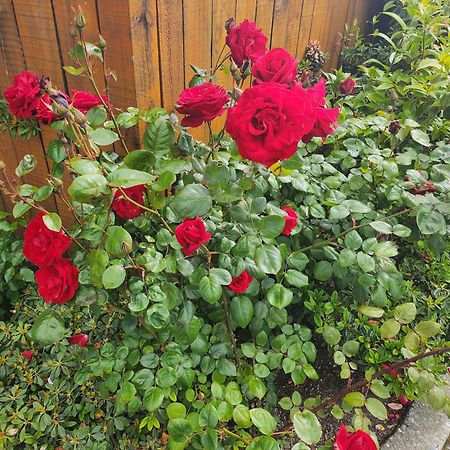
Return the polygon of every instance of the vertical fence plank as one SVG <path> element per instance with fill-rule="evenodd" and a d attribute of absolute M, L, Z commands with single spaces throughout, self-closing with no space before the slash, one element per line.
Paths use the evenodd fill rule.
<path fill-rule="evenodd" d="M 158 33 L 158 24 L 156 0 L 135 0 L 130 3 L 130 15 L 131 29 L 132 51 L 134 66 L 134 81 L 137 107 L 141 109 L 146 109 L 161 105 L 161 90 L 158 48 L 159 50 Z M 145 129 L 145 124 L 140 122 L 140 131 L 141 137 Z"/>
<path fill-rule="evenodd" d="M 297 49 L 297 44 L 304 0 L 276 0 L 274 12 L 272 38 L 272 48 L 280 47 L 284 48 L 292 54 L 295 54 Z"/>
<path fill-rule="evenodd" d="M 256 22 L 258 26 L 268 38 L 268 46 L 270 47 L 272 35 L 273 15 L 274 8 L 274 4 L 275 0 L 257 0 L 256 13 Z"/>
<path fill-rule="evenodd" d="M 342 48 L 342 38 L 345 34 L 345 25 L 347 22 L 348 11 L 350 3 L 350 0 L 342 0 L 342 4 L 338 4 L 334 1 L 332 14 L 333 18 L 331 24 L 327 47 L 329 55 L 329 59 L 326 65 L 326 70 L 331 70 L 337 66 Z"/>
<path fill-rule="evenodd" d="M 250 21 L 255 21 L 256 17 L 256 0 L 237 0 L 236 7 L 236 22 L 239 23 L 246 19 Z"/>
<path fill-rule="evenodd" d="M 137 0 L 97 0 L 99 15 L 100 32 L 107 42 L 107 49 L 105 59 L 107 67 L 116 75 L 116 81 L 110 78 L 109 87 L 110 96 L 113 107 L 119 109 L 123 109 L 127 107 L 136 105 L 137 101 L 135 87 L 135 77 L 132 39 L 130 23 L 130 3 Z M 137 131 L 133 128 L 123 131 L 127 145 L 130 149 L 139 148 L 140 145 Z"/>
<path fill-rule="evenodd" d="M 158 0 L 157 4 L 158 10 L 159 41 L 160 43 L 160 69 L 162 85 L 162 106 L 169 111 L 173 111 L 174 105 L 185 84 L 184 79 L 184 64 L 183 7 L 182 0 Z"/>
<path fill-rule="evenodd" d="M 74 48 L 78 39 L 78 33 L 74 24 L 75 11 L 78 10 L 78 6 L 82 7 L 83 14 L 86 20 L 86 25 L 83 31 L 85 40 L 92 43 L 96 44 L 99 39 L 98 20 L 95 0 L 52 0 L 55 17 L 56 28 L 61 51 L 61 55 L 64 65 L 74 66 L 75 64 L 69 56 L 69 51 Z M 86 77 L 78 76 L 74 76 L 67 73 L 66 78 L 69 89 L 86 90 L 92 92 L 92 85 Z M 105 85 L 104 80 L 103 68 L 101 62 L 96 60 L 94 66 L 94 74 L 97 86 L 103 91 Z M 71 34 L 76 32 L 76 37 Z"/>
<path fill-rule="evenodd" d="M 306 47 L 310 39 L 311 30 L 313 19 L 314 10 L 315 4 L 315 0 L 304 0 L 303 4 L 302 15 L 300 22 L 297 42 L 296 53 L 297 58 L 302 59 L 305 54 Z"/>

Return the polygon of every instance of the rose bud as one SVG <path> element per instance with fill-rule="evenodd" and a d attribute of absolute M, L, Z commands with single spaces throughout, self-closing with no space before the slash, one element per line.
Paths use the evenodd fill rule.
<path fill-rule="evenodd" d="M 399 396 L 398 399 L 399 402 L 404 406 L 408 406 L 411 402 L 412 401 L 407 398 L 408 397 L 403 396 Z"/>
<path fill-rule="evenodd" d="M 287 236 L 291 234 L 293 230 L 297 225 L 298 221 L 298 215 L 290 206 L 286 205 L 281 208 L 281 209 L 288 214 L 284 217 L 285 223 L 284 230 L 283 228 L 282 234 L 286 235 Z"/>
<path fill-rule="evenodd" d="M 401 126 L 400 121 L 396 120 L 391 122 L 388 129 L 390 133 L 394 135 L 398 133 L 401 128 Z"/>
<path fill-rule="evenodd" d="M 70 345 L 79 345 L 82 347 L 86 347 L 87 343 L 89 339 L 88 335 L 83 333 L 81 333 L 72 336 L 68 338 L 68 341 Z"/>
<path fill-rule="evenodd" d="M 27 357 L 27 363 L 30 362 L 33 356 L 33 352 L 30 350 L 26 350 L 21 353 L 26 359 Z"/>
<path fill-rule="evenodd" d="M 0 161 L 0 171 L 1 171 L 5 170 L 6 166 L 5 162 L 1 160 Z"/>
<path fill-rule="evenodd" d="M 225 23 L 225 25 L 224 27 L 227 32 L 231 29 L 230 28 L 234 27 L 236 24 L 234 17 L 230 17 Z"/>
<path fill-rule="evenodd" d="M 387 371 L 389 371 L 390 375 L 394 376 L 395 377 L 399 377 L 399 375 L 396 369 L 390 369 L 390 365 L 386 364 L 382 364 L 382 368 L 386 370 Z"/>
<path fill-rule="evenodd" d="M 104 50 L 105 49 L 107 44 L 106 41 L 101 34 L 99 34 L 99 38 L 98 47 L 102 50 Z"/>
<path fill-rule="evenodd" d="M 228 288 L 234 292 L 239 293 L 243 293 L 246 291 L 253 280 L 253 278 L 245 269 L 241 274 L 237 276 L 232 278 L 232 282 L 228 285 Z"/>
<path fill-rule="evenodd" d="M 81 6 L 80 8 L 79 6 L 78 12 L 75 17 L 75 24 L 78 29 L 81 30 L 85 27 L 86 23 L 86 20 L 82 12 Z"/>
<path fill-rule="evenodd" d="M 355 92 L 355 88 L 356 84 L 354 80 L 350 77 L 349 77 L 338 85 L 338 88 L 342 95 L 353 95 Z"/>

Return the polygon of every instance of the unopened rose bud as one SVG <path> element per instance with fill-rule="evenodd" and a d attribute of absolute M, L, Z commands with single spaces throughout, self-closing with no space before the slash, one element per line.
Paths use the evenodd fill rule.
<path fill-rule="evenodd" d="M 398 100 L 398 96 L 396 92 L 392 89 L 390 92 L 390 96 L 393 103 L 394 105 Z"/>
<path fill-rule="evenodd" d="M 47 180 L 50 185 L 57 191 L 63 187 L 63 181 L 57 178 L 52 177 Z"/>
<path fill-rule="evenodd" d="M 106 42 L 104 38 L 99 33 L 99 38 L 98 47 L 102 50 L 104 50 L 106 47 Z"/>
<path fill-rule="evenodd" d="M 80 125 L 84 125 L 86 122 L 86 116 L 78 110 L 76 109 L 74 109 L 74 114 L 75 122 Z"/>
<path fill-rule="evenodd" d="M 78 29 L 81 30 L 85 27 L 86 23 L 86 21 L 81 9 L 80 7 L 79 10 L 75 17 L 75 24 Z"/>
<path fill-rule="evenodd" d="M 235 19 L 232 17 L 231 17 L 225 22 L 225 26 L 224 27 L 227 32 L 233 27 L 236 25 Z"/>
<path fill-rule="evenodd" d="M 45 76 L 46 75 L 41 75 L 41 76 L 39 79 L 39 85 L 40 89 L 44 90 L 48 90 L 48 89 L 51 85 L 49 77 Z"/>
<path fill-rule="evenodd" d="M 245 78 L 251 74 L 251 66 L 249 61 L 245 61 L 243 65 L 241 71 L 243 79 L 244 78 Z"/>
<path fill-rule="evenodd" d="M 389 132 L 394 135 L 398 133 L 401 128 L 401 125 L 399 121 L 397 120 L 393 121 L 392 121 L 389 126 Z"/>
<path fill-rule="evenodd" d="M 64 93 L 60 91 L 55 92 L 57 93 L 51 95 L 52 100 L 58 105 L 66 110 L 68 110 L 69 109 L 69 105 L 67 95 Z"/>
<path fill-rule="evenodd" d="M 0 161 L 0 171 L 1 171 L 5 170 L 6 166 L 5 162 L 1 160 Z"/>
<path fill-rule="evenodd" d="M 411 402 L 407 397 L 403 396 L 399 396 L 398 401 L 404 406 L 408 406 Z"/>

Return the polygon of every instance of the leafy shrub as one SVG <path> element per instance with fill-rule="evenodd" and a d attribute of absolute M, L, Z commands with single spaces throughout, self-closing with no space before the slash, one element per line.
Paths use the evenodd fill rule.
<path fill-rule="evenodd" d="M 1 354 L 0 377 L 0 442 L 4 447 L 62 448 L 246 448 L 250 450 L 287 448 L 286 438 L 297 436 L 296 450 L 315 448 L 322 435 L 320 419 L 331 413 L 338 420 L 350 413 L 352 430 L 358 430 L 375 447 L 370 420 L 388 417 L 382 400 L 406 395 L 410 399 L 426 399 L 432 406 L 450 413 L 450 402 L 440 387 L 447 360 L 448 314 L 433 283 L 444 289 L 448 279 L 448 135 L 448 48 L 442 11 L 424 1 L 408 0 L 405 11 L 411 15 L 402 33 L 392 35 L 393 59 L 407 61 L 413 72 L 381 66 L 363 69 L 367 79 L 356 94 L 341 91 L 344 73 L 328 74 L 328 106 L 321 95 L 322 82 L 305 92 L 283 72 L 283 86 L 275 84 L 244 88 L 252 69 L 248 59 L 264 58 L 264 35 L 250 23 L 233 28 L 231 74 L 234 80 L 229 103 L 213 77 L 223 62 L 210 70 L 196 68 L 192 90 L 183 92 L 177 105 L 192 127 L 206 121 L 210 131 L 208 143 L 196 141 L 172 113 L 132 109 L 115 116 L 108 98 L 86 93 L 77 99 L 47 88 L 29 108 L 31 115 L 48 119 L 60 137 L 49 144 L 48 157 L 52 164 L 53 183 L 44 186 L 14 185 L 4 178 L 5 189 L 15 197 L 14 217 L 21 217 L 33 208 L 41 212 L 25 232 L 26 254 L 50 274 L 44 279 L 18 287 L 19 296 L 11 296 L 13 316 L 0 325 Z M 296 386 L 319 379 L 315 362 L 327 349 L 347 386 L 332 398 L 302 398 L 297 391 L 287 398 L 278 384 L 284 375 Z M 104 47 L 84 42 L 82 16 L 77 17 L 80 41 L 73 53 L 76 67 L 66 67 L 70 74 L 83 74 L 92 80 L 93 60 L 103 58 Z M 262 107 L 250 96 L 276 89 L 293 124 L 296 114 L 304 114 L 301 131 L 272 126 L 279 111 L 266 96 Z M 43 208 L 39 202 L 56 190 L 66 193 L 77 221 L 65 230 L 58 215 Z M 148 124 L 139 150 L 129 150 L 121 132 L 142 120 Z M 78 271 L 76 296 L 67 300 L 66 273 L 60 265 Z M 54 260 L 50 266 L 32 256 L 50 244 Z M 227 127 L 213 134 L 210 121 L 224 113 L 227 108 Z M 277 404 L 289 412 L 290 422 L 278 424 L 273 412 Z M 242 30 L 257 36 L 235 49 Z M 30 157 L 17 169 L 18 177 L 34 167 Z M 290 110 L 291 90 L 306 103 Z M 8 92 L 9 108 L 18 106 L 14 91 Z M 338 105 L 341 112 L 338 129 L 331 128 Z M 251 146 L 258 135 L 268 138 L 263 146 Z M 426 281 L 411 275 L 409 267 L 422 271 Z M 70 186 L 64 186 L 63 171 L 73 174 Z M 67 235 L 74 244 L 65 257 Z M 245 122 L 253 133 L 240 133 Z M 426 251 L 431 262 L 416 257 Z M 121 151 L 104 150 L 114 143 Z"/>

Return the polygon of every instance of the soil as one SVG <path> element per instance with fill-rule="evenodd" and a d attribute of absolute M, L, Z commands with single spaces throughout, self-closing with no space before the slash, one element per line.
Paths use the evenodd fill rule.
<path fill-rule="evenodd" d="M 277 394 L 279 398 L 292 395 L 295 390 L 298 390 L 304 400 L 308 398 L 320 396 L 322 398 L 331 397 L 337 393 L 346 386 L 347 381 L 340 378 L 338 366 L 333 362 L 326 348 L 318 349 L 318 357 L 314 365 L 319 377 L 319 381 L 307 379 L 302 385 L 296 386 L 293 383 L 289 374 L 287 375 L 280 371 L 276 381 L 278 388 Z M 372 423 L 372 429 L 376 434 L 380 443 L 385 442 L 394 432 L 399 425 L 401 425 L 410 406 L 403 407 L 396 399 L 391 398 L 386 400 L 380 399 L 385 405 L 389 414 L 396 416 L 384 421 L 378 419 L 368 414 Z M 352 412 L 343 415 L 345 416 L 340 420 L 335 419 L 331 414 L 320 420 L 322 426 L 323 436 L 317 447 L 324 444 L 328 440 L 333 441 L 336 435 L 338 430 L 342 424 L 351 424 L 352 416 Z M 285 411 L 281 407 L 277 407 L 273 414 L 279 417 L 278 430 L 290 422 L 289 411 Z M 298 440 L 297 438 L 285 439 L 285 446 L 282 446 L 283 449 L 290 449 Z M 363 377 L 363 374 L 356 374 L 354 379 L 358 380 Z M 394 403 L 398 409 L 393 409 L 388 405 Z"/>

